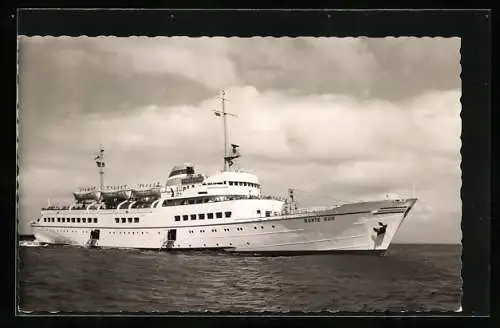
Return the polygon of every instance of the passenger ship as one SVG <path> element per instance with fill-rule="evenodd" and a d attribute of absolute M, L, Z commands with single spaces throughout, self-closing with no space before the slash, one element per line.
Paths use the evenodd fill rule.
<path fill-rule="evenodd" d="M 261 185 L 256 175 L 236 168 L 233 162 L 240 157 L 239 146 L 227 143 L 226 118 L 225 102 L 224 91 L 221 98 L 223 108 L 213 112 L 224 121 L 224 169 L 210 176 L 199 173 L 191 163 L 174 166 L 165 182 L 133 187 L 125 186 L 110 187 L 104 185 L 104 151 L 102 147 L 95 158 L 100 176 L 100 186 L 81 189 L 73 193 L 75 203 L 63 207 L 51 206 L 42 209 L 40 216 L 31 222 L 37 242 L 49 244 L 63 244 L 96 247 L 153 249 L 170 251 L 209 250 L 261 254 L 298 254 L 332 252 L 357 252 L 383 254 L 388 248 L 394 236 L 416 202 L 417 198 L 397 199 L 383 199 L 376 201 L 349 203 L 322 208 L 299 208 L 294 198 L 294 190 L 289 188 L 287 199 L 263 195 Z"/>

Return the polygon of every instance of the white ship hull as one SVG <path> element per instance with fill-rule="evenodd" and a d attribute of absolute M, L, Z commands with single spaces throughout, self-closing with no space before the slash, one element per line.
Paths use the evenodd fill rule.
<path fill-rule="evenodd" d="M 37 222 L 32 225 L 37 241 L 51 244 L 90 245 L 100 247 L 121 248 L 156 249 L 172 251 L 201 250 L 211 250 L 215 249 L 233 252 L 276 254 L 297 254 L 323 252 L 357 252 L 382 253 L 386 251 L 400 226 L 416 201 L 415 199 L 393 201 L 389 200 L 349 204 L 328 210 L 249 218 L 245 219 L 247 209 L 253 211 L 254 205 L 260 206 L 264 200 L 246 200 L 208 204 L 199 204 L 177 207 L 160 207 L 152 209 L 55 211 L 43 213 L 51 222 Z M 199 220 L 186 220 L 174 221 L 174 216 L 192 213 L 212 211 L 229 211 L 233 213 L 232 218 L 219 218 Z M 59 223 L 56 218 L 87 218 L 86 223 Z M 281 207 L 280 202 L 267 199 L 267 206 Z M 385 232 L 377 234 L 376 229 L 385 226 Z M 95 234 L 98 229 L 97 239 Z"/>

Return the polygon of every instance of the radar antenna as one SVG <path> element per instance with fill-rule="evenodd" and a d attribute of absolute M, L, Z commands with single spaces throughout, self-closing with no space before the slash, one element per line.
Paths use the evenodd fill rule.
<path fill-rule="evenodd" d="M 102 146 L 101 144 L 98 155 L 95 158 L 96 164 L 99 169 L 100 181 L 100 189 L 98 190 L 102 191 L 104 188 L 104 169 L 105 165 L 104 158 L 104 150 Z"/>
<path fill-rule="evenodd" d="M 234 117 L 238 117 L 234 114 L 225 111 L 225 102 L 228 101 L 225 97 L 225 92 L 223 89 L 220 97 L 218 97 L 221 101 L 222 107 L 222 111 L 214 110 L 215 115 L 223 118 L 224 136 L 224 171 L 228 171 L 226 170 L 233 165 L 233 160 L 241 156 L 237 148 L 240 146 L 231 143 L 232 150 L 230 155 L 228 153 L 228 141 L 227 124 L 227 120 L 226 115 L 230 115 Z"/>

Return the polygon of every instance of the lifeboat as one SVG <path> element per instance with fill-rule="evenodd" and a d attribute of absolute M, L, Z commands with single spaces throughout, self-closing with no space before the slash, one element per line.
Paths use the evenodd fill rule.
<path fill-rule="evenodd" d="M 158 188 L 142 189 L 132 189 L 132 196 L 137 199 L 149 197 L 154 198 L 160 198 L 161 196 L 161 191 L 159 187 Z"/>
<path fill-rule="evenodd" d="M 93 200 L 97 201 L 98 200 L 99 200 L 101 194 L 100 191 L 77 191 L 73 193 L 74 198 L 78 201 Z"/>
<path fill-rule="evenodd" d="M 111 191 L 103 191 L 102 194 L 102 199 L 105 200 L 115 199 L 120 200 L 126 200 L 130 199 L 131 195 L 131 190 L 113 190 Z"/>

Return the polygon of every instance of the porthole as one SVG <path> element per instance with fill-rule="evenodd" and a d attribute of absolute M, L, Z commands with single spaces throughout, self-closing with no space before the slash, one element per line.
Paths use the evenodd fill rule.
<path fill-rule="evenodd" d="M 261 225 L 261 229 L 264 229 L 263 225 L 262 227 Z"/>
<path fill-rule="evenodd" d="M 248 242 L 245 244 L 250 245 L 250 243 Z"/>
<path fill-rule="evenodd" d="M 273 226 L 272 224 L 272 228 L 275 228 L 274 224 Z"/>
<path fill-rule="evenodd" d="M 257 229 L 257 227 L 254 227 L 254 229 Z"/>

